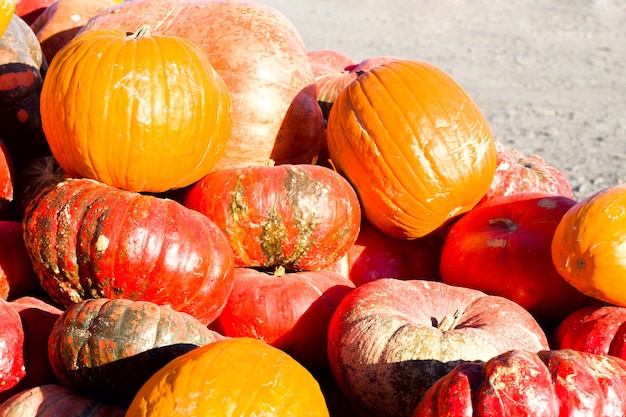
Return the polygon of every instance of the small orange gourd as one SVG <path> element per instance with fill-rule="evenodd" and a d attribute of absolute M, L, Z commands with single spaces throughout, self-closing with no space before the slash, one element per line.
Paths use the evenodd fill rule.
<path fill-rule="evenodd" d="M 91 178 L 113 186 L 131 191 L 161 192 L 186 186 L 200 179 L 211 170 L 222 153 L 229 137 L 232 120 L 230 96 L 224 82 L 199 47 L 184 38 L 150 34 L 148 26 L 143 26 L 131 36 L 120 30 L 110 29 L 89 30 L 78 35 L 61 49 L 50 64 L 41 95 L 41 113 L 43 129 L 53 154 L 67 175 Z"/>
<path fill-rule="evenodd" d="M 277 417 L 329 417 L 329 412 L 319 384 L 308 370 L 286 353 L 254 338 L 241 337 L 217 341 L 197 348 L 174 359 L 158 371 L 142 386 L 127 410 L 126 417 L 187 417 L 191 416 L 236 417 L 268 416 Z"/>
<path fill-rule="evenodd" d="M 565 280 L 585 294 L 599 300 L 620 306 L 626 306 L 626 183 L 606 188 L 580 201 L 565 213 L 555 231 L 551 246 L 552 260 L 557 270 Z"/>
<path fill-rule="evenodd" d="M 337 170 L 345 175 L 357 190 L 365 217 L 382 231 L 396 238 L 412 239 L 422 237 L 432 232 L 454 217 L 468 211 L 485 195 L 493 179 L 496 166 L 495 144 L 487 121 L 469 95 L 445 72 L 427 63 L 409 60 L 399 60 L 375 67 L 363 74 L 342 90 L 330 111 L 327 128 L 328 149 L 332 161 Z"/>

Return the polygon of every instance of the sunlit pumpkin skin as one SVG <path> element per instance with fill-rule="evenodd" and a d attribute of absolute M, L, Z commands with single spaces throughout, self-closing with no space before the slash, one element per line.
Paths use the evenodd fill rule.
<path fill-rule="evenodd" d="M 43 132 L 40 114 L 40 95 L 47 68 L 47 63 L 43 55 L 41 47 L 33 31 L 24 21 L 14 14 L 0 41 L 0 138 L 10 153 L 14 171 L 18 172 L 25 163 L 32 158 L 50 154 L 50 150 Z"/>
<path fill-rule="evenodd" d="M 493 181 L 487 193 L 481 201 L 484 201 L 493 197 L 509 195 L 519 193 L 538 192 L 555 195 L 560 195 L 571 199 L 575 199 L 573 192 L 565 174 L 538 155 L 526 155 L 514 148 L 495 139 L 497 165 Z"/>
<path fill-rule="evenodd" d="M 3 141 L 0 138 L 0 219 L 6 218 L 8 212 L 12 201 L 14 200 L 15 194 L 15 175 L 11 156 Z"/>
<path fill-rule="evenodd" d="M 614 417 L 626 415 L 626 361 L 619 358 L 566 349 L 534 352 L 514 350 L 498 355 L 484 363 L 468 363 L 460 365 L 433 385 L 413 413 L 412 417 L 459 416 L 525 416 L 542 417 L 565 416 Z"/>
<path fill-rule="evenodd" d="M 0 417 L 56 417 L 60 416 L 67 417 L 124 417 L 126 412 L 125 408 L 100 402 L 92 398 L 86 397 L 67 387 L 56 384 L 46 384 L 31 388 L 16 394 L 0 405 Z"/>
<path fill-rule="evenodd" d="M 623 252 L 626 245 L 626 184 L 619 184 L 600 191 L 578 202 L 563 216 L 555 231 L 551 246 L 552 260 L 557 270 L 562 277 L 581 292 L 599 300 L 621 306 L 626 306 L 626 257 Z"/>
<path fill-rule="evenodd" d="M 306 271 L 269 274 L 249 268 L 236 268 L 233 290 L 224 309 L 213 325 L 222 334 L 232 337 L 251 337 L 256 338 L 284 351 L 311 370 L 327 370 L 327 358 L 326 353 L 328 324 L 333 313 L 341 301 L 354 287 L 353 283 L 337 273 L 329 271 Z"/>
<path fill-rule="evenodd" d="M 377 66 L 363 74 L 341 91 L 330 111 L 327 128 L 327 142 L 332 163 L 354 186 L 359 196 L 365 217 L 384 232 L 394 237 L 408 239 L 422 237 L 438 229 L 451 219 L 470 210 L 486 193 L 493 179 L 496 166 L 495 144 L 487 121 L 471 98 L 449 75 L 428 63 L 409 60 L 401 60 Z"/>
<path fill-rule="evenodd" d="M 121 30 L 94 30 L 77 35 L 57 53 L 58 58 L 51 62 L 41 93 L 42 126 L 53 154 L 64 171 L 70 176 L 91 178 L 116 187 L 132 191 L 160 192 L 189 185 L 200 179 L 210 171 L 223 151 L 230 134 L 232 119 L 230 97 L 224 82 L 199 47 L 184 38 L 150 34 L 150 27 L 144 26 L 129 36 Z"/>
<path fill-rule="evenodd" d="M 15 386 L 25 375 L 25 369 L 23 352 L 24 348 L 24 332 L 21 320 L 19 315 L 9 302 L 0 297 L 0 392 L 8 390 Z"/>
<path fill-rule="evenodd" d="M 485 360 L 511 349 L 518 348 L 534 351 L 549 349 L 546 335 L 533 317 L 519 305 L 505 298 L 487 295 L 477 290 L 447 285 L 443 283 L 423 280 L 378 279 L 357 287 L 341 301 L 329 323 L 328 354 L 332 371 L 339 385 L 349 399 L 362 414 L 373 417 L 409 417 L 425 391 L 436 381 L 459 364 L 468 361 Z"/>
<path fill-rule="evenodd" d="M 52 328 L 48 341 L 48 354 L 51 365 L 60 382 L 87 396 L 109 402 L 127 406 L 141 386 L 155 372 L 173 359 L 191 350 L 223 338 L 220 334 L 208 329 L 205 325 L 190 315 L 176 311 L 168 307 L 144 301 L 133 301 L 126 299 L 100 299 L 87 300 L 70 307 L 63 312 Z"/>
<path fill-rule="evenodd" d="M 0 3 L 0 35 L 1 37 L 8 26 L 15 12 L 17 0 L 2 0 Z"/>
<path fill-rule="evenodd" d="M 612 355 L 626 360 L 626 307 L 601 304 L 595 304 L 579 308 L 566 317 L 555 330 L 551 340 L 554 349 L 571 349 L 598 354 Z"/>
<path fill-rule="evenodd" d="M 279 11 L 260 2 L 244 0 L 227 1 L 219 0 L 139 0 L 120 4 L 99 13 L 86 24 L 82 31 L 97 28 L 119 28 L 125 31 L 132 31 L 144 24 L 150 25 L 154 33 L 181 36 L 197 44 L 207 55 L 211 63 L 225 81 L 232 99 L 233 119 L 231 134 L 223 154 L 217 162 L 215 169 L 262 165 L 270 158 L 278 164 L 312 163 L 316 161 L 324 134 L 324 120 L 316 98 L 315 83 L 303 40 L 294 25 Z"/>
<path fill-rule="evenodd" d="M 23 228 L 21 222 L 13 220 L 0 220 L 0 298 L 7 299 L 13 299 L 30 294 L 40 285 L 37 276 L 34 271 L 30 258 L 23 239 Z"/>
<path fill-rule="evenodd" d="M 40 14 L 44 12 L 46 8 L 52 4 L 56 0 L 17 0 L 16 9 L 16 14 L 21 18 L 29 25 L 33 23 Z"/>
<path fill-rule="evenodd" d="M 218 170 L 207 175 L 190 188 L 184 199 L 184 205 L 209 217 L 225 234 L 232 246 L 236 267 L 259 267 L 271 269 L 280 266 L 288 270 L 318 270 L 340 258 L 357 239 L 361 218 L 360 204 L 353 188 L 340 174 L 328 168 L 307 164 L 256 166 Z"/>
<path fill-rule="evenodd" d="M 127 417 L 186 417 L 193 416 L 238 417 L 269 416 L 278 417 L 296 416 L 309 417 L 328 417 L 329 413 L 325 400 L 318 383 L 309 371 L 286 353 L 254 338 L 241 337 L 217 341 L 193 350 L 175 359 L 153 375 L 142 387 L 128 408 Z"/>
<path fill-rule="evenodd" d="M 29 255 L 42 286 L 55 301 L 66 307 L 89 298 L 121 298 L 149 301 L 183 311 L 202 293 L 212 304 L 211 315 L 215 318 L 221 310 L 231 289 L 234 264 L 230 247 L 227 240 L 219 228 L 204 215 L 189 209 L 174 201 L 118 189 L 90 179 L 68 179 L 41 193 L 28 208 L 23 220 L 25 241 Z"/>
<path fill-rule="evenodd" d="M 511 195 L 491 198 L 464 215 L 450 227 L 443 244 L 440 269 L 442 281 L 448 284 L 473 288 L 489 294 L 501 296 L 510 299 L 525 308 L 544 326 L 555 326 L 564 318 L 587 301 L 587 297 L 562 278 L 552 263 L 551 244 L 554 232 L 563 215 L 577 202 L 564 196 L 535 193 L 516 193 Z"/>
<path fill-rule="evenodd" d="M 86 22 L 98 12 L 119 2 L 114 0 L 56 0 L 40 14 L 30 26 L 35 33 L 40 43 L 47 62 L 51 62 L 58 50 L 70 41 L 79 31 Z"/>

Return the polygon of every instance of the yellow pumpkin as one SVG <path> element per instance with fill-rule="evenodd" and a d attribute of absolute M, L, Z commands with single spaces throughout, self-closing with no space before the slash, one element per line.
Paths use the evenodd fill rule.
<path fill-rule="evenodd" d="M 145 383 L 135 396 L 127 411 L 126 417 L 250 417 L 254 416 L 281 417 L 329 417 L 329 412 L 319 384 L 308 370 L 286 353 L 254 338 L 241 337 L 221 340 L 199 347 L 176 358 L 158 371 Z"/>
<path fill-rule="evenodd" d="M 565 280 L 584 294 L 606 302 L 620 306 L 626 306 L 626 183 L 604 189 L 580 201 L 568 210 L 562 218 L 554 233 L 551 247 L 552 259 L 557 270 Z"/>
<path fill-rule="evenodd" d="M 8 26 L 15 12 L 17 0 L 0 0 L 0 35 L 1 37 L 5 30 Z"/>
<path fill-rule="evenodd" d="M 68 176 L 92 178 L 112 186 L 132 191 L 161 192 L 186 186 L 200 179 L 211 170 L 222 153 L 229 137 L 232 120 L 230 95 L 222 78 L 213 68 L 206 55 L 193 43 L 180 37 L 149 34 L 148 26 L 144 26 L 131 36 L 120 30 L 100 29 L 81 32 L 60 50 L 50 64 L 41 93 L 41 110 L 42 126 L 52 152 Z"/>

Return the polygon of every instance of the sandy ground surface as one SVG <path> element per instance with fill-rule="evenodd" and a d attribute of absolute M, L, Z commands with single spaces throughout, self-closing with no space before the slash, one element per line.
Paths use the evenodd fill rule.
<path fill-rule="evenodd" d="M 333 48 L 344 53 L 357 62 L 366 58 L 385 55 L 426 61 L 446 71 L 471 95 L 489 120 L 494 136 L 526 154 L 536 154 L 565 173 L 578 200 L 615 184 L 626 183 L 626 0 L 389 0 L 264 0 L 289 18 L 301 35 L 308 50 Z"/>

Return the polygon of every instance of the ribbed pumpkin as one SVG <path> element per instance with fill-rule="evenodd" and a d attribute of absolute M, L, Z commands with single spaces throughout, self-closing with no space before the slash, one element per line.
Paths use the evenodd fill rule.
<path fill-rule="evenodd" d="M 41 109 L 42 125 L 51 150 L 63 169 L 71 176 L 92 178 L 113 186 L 133 191 L 160 192 L 189 185 L 208 173 L 222 154 L 230 134 L 232 120 L 230 98 L 226 86 L 205 55 L 195 44 L 183 38 L 150 34 L 148 26 L 143 26 L 131 36 L 120 30 L 94 30 L 78 35 L 61 49 L 51 64 L 41 92 Z"/>
<path fill-rule="evenodd" d="M 66 307 L 89 298 L 123 298 L 149 301 L 183 311 L 203 305 L 202 315 L 193 314 L 199 319 L 207 323 L 213 320 L 221 311 L 232 288 L 234 263 L 229 243 L 219 228 L 205 216 L 174 201 L 118 189 L 90 179 L 68 179 L 41 193 L 28 207 L 23 222 L 26 247 L 42 286 L 54 300 Z"/>
<path fill-rule="evenodd" d="M 328 265 L 344 255 L 357 238 L 361 219 L 361 212 L 357 195 L 345 178 L 329 168 L 307 164 L 286 164 L 273 166 L 251 166 L 243 168 L 223 169 L 212 172 L 193 185 L 185 196 L 184 205 L 205 214 L 224 232 L 233 250 L 236 267 L 259 267 L 273 269 L 279 266 L 293 270 L 318 270 Z"/>
<path fill-rule="evenodd" d="M 311 373 L 286 353 L 254 338 L 234 338 L 211 343 L 193 350 L 175 359 L 153 375 L 142 387 L 128 408 L 127 417 L 188 417 L 192 416 L 237 417 L 270 416 L 275 417 L 328 417 L 329 413 L 325 400 L 319 385 Z"/>
<path fill-rule="evenodd" d="M 0 35 L 1 37 L 5 30 L 8 26 L 15 12 L 17 0 L 2 0 L 0 3 Z"/>
<path fill-rule="evenodd" d="M 0 417 L 124 417 L 126 411 L 123 407 L 104 403 L 81 395 L 70 388 L 54 384 L 46 384 L 22 391 L 0 404 Z"/>
<path fill-rule="evenodd" d="M 148 302 L 123 299 L 101 299 L 85 300 L 66 309 L 54 324 L 48 340 L 48 353 L 51 365 L 60 382 L 87 396 L 127 406 L 134 395 L 151 375 L 173 359 L 191 350 L 223 338 L 190 315 Z"/>
<path fill-rule="evenodd" d="M 551 246 L 552 260 L 557 270 L 566 281 L 583 293 L 599 300 L 621 306 L 626 306 L 626 259 L 624 255 L 626 248 L 626 184 L 620 184 L 602 190 L 584 199 L 569 209 L 562 218 L 555 231 Z"/>
<path fill-rule="evenodd" d="M 378 66 L 361 75 L 340 93 L 330 111 L 327 129 L 329 154 L 338 171 L 344 174 L 357 190 L 365 217 L 386 233 L 397 238 L 419 238 L 431 233 L 452 218 L 470 210 L 486 193 L 493 179 L 496 166 L 495 144 L 486 119 L 468 94 L 445 72 L 425 62 L 401 60 Z"/>

